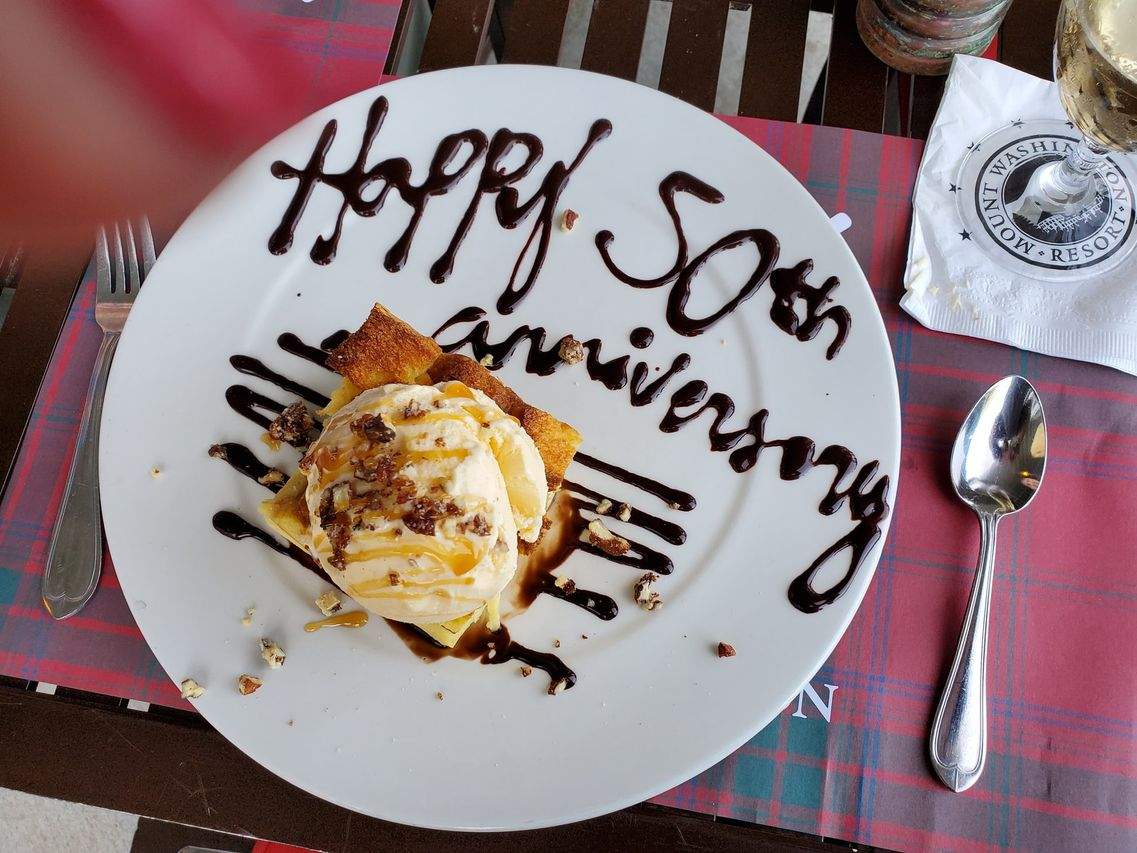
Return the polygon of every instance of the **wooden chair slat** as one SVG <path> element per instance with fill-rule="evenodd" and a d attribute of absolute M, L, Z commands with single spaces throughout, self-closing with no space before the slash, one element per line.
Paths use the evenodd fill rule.
<path fill-rule="evenodd" d="M 402 0 L 384 64 L 383 75 L 391 75 L 395 73 L 403 53 L 406 48 L 406 38 L 415 14 L 415 0 Z"/>
<path fill-rule="evenodd" d="M 835 0 L 833 30 L 827 70 L 825 100 L 822 120 L 825 125 L 858 129 L 879 133 L 883 131 L 889 69 L 870 52 L 860 39 L 856 25 L 856 0 Z"/>
<path fill-rule="evenodd" d="M 1000 31 L 1000 60 L 1006 64 L 1044 79 L 1053 79 L 1053 38 L 1060 4 L 1060 0 L 1030 0 L 1030 2 L 1011 2 Z"/>
<path fill-rule="evenodd" d="M 946 76 L 913 76 L 911 80 L 911 101 L 909 113 L 907 136 L 925 140 L 936 115 L 946 82 Z"/>
<path fill-rule="evenodd" d="M 488 35 L 488 22 L 494 7 L 494 0 L 436 0 L 432 16 L 419 63 L 419 72 L 477 64 Z"/>
<path fill-rule="evenodd" d="M 584 69 L 632 80 L 636 78 L 650 4 L 650 0 L 594 0 L 581 66 Z"/>
<path fill-rule="evenodd" d="M 519 63 L 549 65 L 556 66 L 566 17 L 570 0 L 512 0 L 508 7 L 501 11 L 505 38 L 501 61 L 507 63 Z"/>
<path fill-rule="evenodd" d="M 706 110 L 712 110 L 714 106 L 728 11 L 730 4 L 729 0 L 673 0 L 659 84 L 659 89 Z"/>
<path fill-rule="evenodd" d="M 796 122 L 797 116 L 809 10 L 809 0 L 752 0 L 748 37 L 739 104 L 739 115 Z"/>

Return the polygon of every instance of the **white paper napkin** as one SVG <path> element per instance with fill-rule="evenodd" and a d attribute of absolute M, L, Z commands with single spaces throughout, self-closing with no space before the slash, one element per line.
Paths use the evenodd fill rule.
<path fill-rule="evenodd" d="M 936 119 L 928 139 L 915 188 L 913 219 L 901 306 L 921 323 L 932 329 L 1002 342 L 1033 351 L 1108 365 L 1137 376 L 1137 250 L 1119 268 L 1072 284 L 1044 281 L 1001 269 L 971 240 L 960 238 L 964 227 L 952 188 L 968 146 L 999 127 L 1040 119 L 1066 121 L 1055 85 L 992 61 L 968 56 L 956 56 Z"/>

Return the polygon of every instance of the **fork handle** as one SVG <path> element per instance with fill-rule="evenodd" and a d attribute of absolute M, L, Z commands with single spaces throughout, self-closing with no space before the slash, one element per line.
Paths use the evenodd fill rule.
<path fill-rule="evenodd" d="M 42 583 L 43 603 L 54 618 L 63 619 L 79 611 L 93 595 L 102 571 L 103 543 L 99 490 L 99 432 L 105 388 L 119 333 L 105 333 L 99 350 L 85 403 L 76 446 L 58 516 L 53 530 L 49 555 Z"/>

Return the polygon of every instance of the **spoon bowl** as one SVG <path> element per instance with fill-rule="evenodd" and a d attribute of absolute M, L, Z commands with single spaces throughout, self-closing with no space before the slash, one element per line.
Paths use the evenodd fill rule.
<path fill-rule="evenodd" d="M 950 789 L 959 792 L 971 787 L 981 776 L 986 754 L 986 655 L 997 525 L 1000 518 L 1024 509 L 1032 501 L 1041 484 L 1045 468 L 1047 438 L 1043 408 L 1035 388 L 1021 376 L 1010 376 L 993 385 L 976 403 L 962 425 L 952 450 L 950 467 L 956 494 L 978 514 L 981 531 L 980 555 L 959 644 L 934 717 L 929 742 L 930 759 L 938 776 Z"/>
<path fill-rule="evenodd" d="M 1021 376 L 1010 376 L 993 385 L 974 406 L 961 427 L 953 447 L 950 466 L 953 485 L 960 498 L 978 513 L 1010 514 L 1025 508 L 1035 496 L 1043 478 L 1046 453 L 1046 425 L 1041 401 L 1033 386 Z"/>

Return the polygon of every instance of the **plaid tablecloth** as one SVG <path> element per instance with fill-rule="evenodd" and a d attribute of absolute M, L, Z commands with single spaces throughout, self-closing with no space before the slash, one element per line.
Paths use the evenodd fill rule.
<path fill-rule="evenodd" d="M 786 165 L 830 213 L 846 210 L 855 224 L 846 236 L 868 276 L 886 321 L 898 369 L 903 418 L 902 472 L 892 529 L 873 584 L 846 636 L 800 698 L 746 746 L 702 775 L 656 799 L 667 805 L 893 848 L 1132 849 L 1137 845 L 1137 707 L 1132 683 L 1137 672 L 1137 651 L 1130 637 L 1137 620 L 1137 528 L 1129 483 L 1137 478 L 1137 426 L 1129 408 L 1137 401 L 1137 380 L 1107 369 L 1052 359 L 993 344 L 929 332 L 899 313 L 897 304 L 919 143 L 855 132 L 744 119 L 726 119 Z M 39 582 L 99 335 L 92 316 L 92 281 L 81 288 L 45 379 L 10 487 L 0 506 L 0 673 L 181 707 L 185 706 L 151 654 L 130 616 L 108 559 L 99 592 L 85 611 L 63 623 L 52 623 L 39 604 Z M 1044 397 L 1050 436 L 1047 482 L 1029 511 L 1002 524 L 995 588 L 989 670 L 989 754 L 986 772 L 974 790 L 953 795 L 935 783 L 926 760 L 926 734 L 939 681 L 950 662 L 972 575 L 978 540 L 976 520 L 953 497 L 946 474 L 947 455 L 959 421 L 986 386 L 1012 371 L 1028 376 Z M 374 82 L 382 57 L 355 22 L 291 18 L 309 7 L 279 1 L 265 17 L 267 33 L 311 57 L 314 107 Z M 385 4 L 337 4 L 340 12 Z"/>

